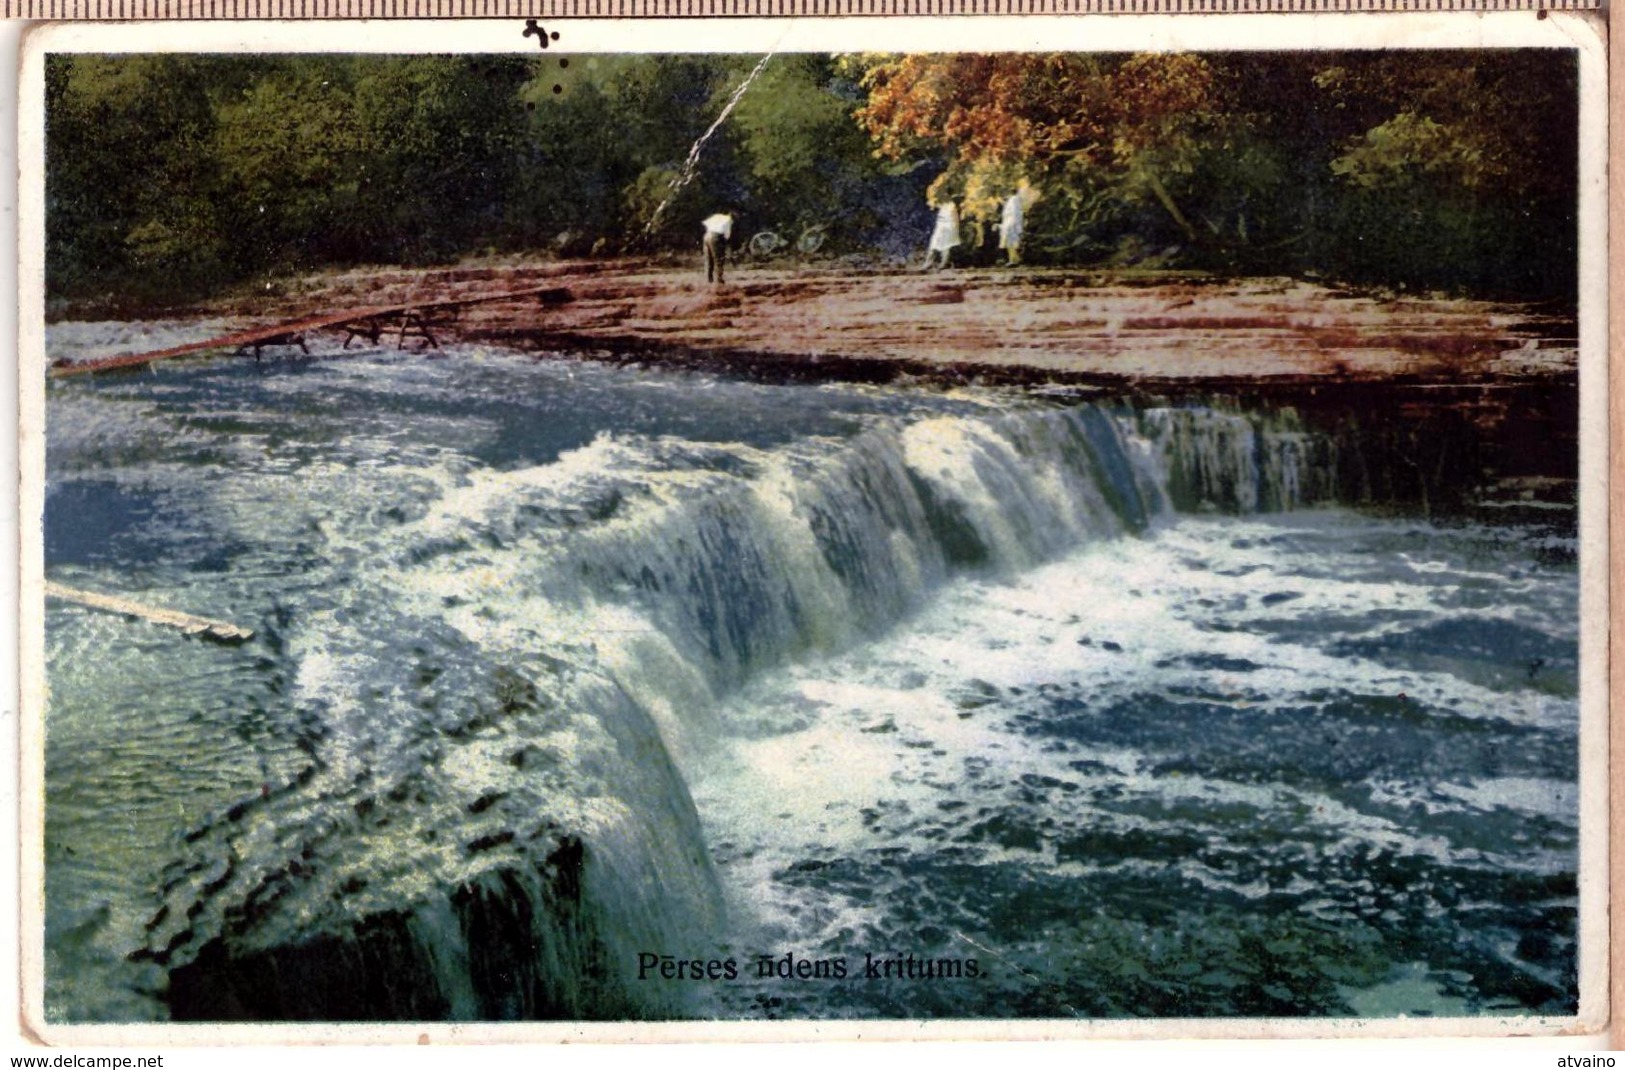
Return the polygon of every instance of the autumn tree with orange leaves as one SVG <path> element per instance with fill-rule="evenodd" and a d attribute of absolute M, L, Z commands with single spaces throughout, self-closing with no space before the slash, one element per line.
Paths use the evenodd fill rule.
<path fill-rule="evenodd" d="M 847 56 L 844 69 L 867 95 L 854 115 L 879 157 L 898 167 L 939 166 L 928 197 L 956 199 L 968 220 L 996 220 L 1000 202 L 1026 182 L 1042 192 L 1042 201 L 1028 231 L 1051 260 L 1159 262 L 1241 273 L 1317 273 L 1386 283 L 1531 293 L 1568 291 L 1573 287 L 1575 174 L 1574 65 L 1560 56 L 1510 50 L 1478 53 L 938 54 Z"/>
<path fill-rule="evenodd" d="M 438 263 L 488 251 L 565 255 L 599 246 L 627 249 L 669 197 L 657 246 L 690 249 L 699 218 L 730 203 L 748 231 L 828 226 L 823 255 L 887 264 L 924 249 L 936 214 L 924 201 L 952 197 L 973 230 L 964 260 L 993 259 L 986 232 L 1008 196 L 1025 194 L 1025 262 L 1192 269 L 1232 275 L 1299 275 L 1397 288 L 1571 299 L 1577 288 L 1578 64 L 1574 53 L 1551 49 L 1092 54 L 774 55 L 720 126 L 710 128 L 761 59 L 751 55 L 594 55 L 564 70 L 541 57 L 53 55 L 45 67 L 47 282 L 52 297 L 160 307 L 254 280 L 351 263 Z M 671 184 L 704 134 L 694 181 L 674 194 Z"/>
<path fill-rule="evenodd" d="M 1210 63 L 1198 55 L 957 54 L 855 57 L 869 99 L 856 115 L 883 157 L 898 160 L 933 149 L 946 150 L 948 166 L 932 187 L 931 196 L 959 198 L 968 217 L 985 220 L 996 218 L 999 202 L 1024 179 L 1047 191 L 1061 194 L 1074 226 L 1086 225 L 1115 203 L 1156 203 L 1190 242 L 1199 240 L 1198 228 L 1170 190 L 1170 179 L 1189 172 L 1204 144 L 1219 133 L 1224 120 Z"/>

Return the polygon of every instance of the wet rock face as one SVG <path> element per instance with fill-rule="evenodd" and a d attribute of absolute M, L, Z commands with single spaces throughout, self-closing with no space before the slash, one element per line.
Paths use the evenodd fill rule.
<path fill-rule="evenodd" d="M 1239 513 L 1283 508 L 1290 501 L 1325 501 L 1436 518 L 1473 517 L 1484 520 L 1572 524 L 1578 485 L 1578 391 L 1573 383 L 1524 384 L 1516 387 L 1424 387 L 1415 385 L 1350 383 L 1324 387 L 1258 386 L 1241 395 L 1224 398 L 1210 411 L 1201 391 L 1187 393 L 1182 404 L 1141 416 L 1170 458 L 1169 493 L 1178 510 Z"/>
<path fill-rule="evenodd" d="M 1290 278 L 1222 279 L 1168 272 L 1129 273 L 1084 269 L 976 269 L 934 273 L 870 268 L 735 266 L 725 287 L 706 287 L 700 269 L 632 260 L 617 261 L 512 263 L 493 268 L 432 271 L 385 270 L 319 277 L 301 284 L 298 297 L 233 312 L 291 319 L 358 305 L 466 299 L 556 281 L 551 298 L 470 305 L 455 330 L 461 337 L 530 345 L 548 352 L 576 348 L 608 358 L 722 367 L 771 376 L 887 380 L 899 374 L 955 381 L 1067 382 L 1418 381 L 1455 384 L 1501 380 L 1548 381 L 1572 376 L 1577 362 L 1577 327 L 1570 309 L 1437 297 L 1354 293 Z"/>
<path fill-rule="evenodd" d="M 374 913 L 349 930 L 256 950 L 236 948 L 227 938 L 215 938 L 169 977 L 168 1005 L 176 1021 L 364 1021 L 455 1020 L 509 1021 L 614 1016 L 634 1013 L 634 1004 L 604 963 L 608 953 L 599 936 L 597 919 L 581 897 L 585 847 L 577 838 L 564 837 L 541 872 L 503 869 L 456 888 L 445 901 L 418 909 Z"/>

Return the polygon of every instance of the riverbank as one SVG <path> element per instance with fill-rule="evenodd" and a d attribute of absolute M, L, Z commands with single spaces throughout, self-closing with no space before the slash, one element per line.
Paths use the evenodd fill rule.
<path fill-rule="evenodd" d="M 735 263 L 726 285 L 708 286 L 693 267 L 644 261 L 509 261 L 441 269 L 368 269 L 296 279 L 268 295 L 237 299 L 199 311 L 256 322 L 290 320 L 362 306 L 453 300 L 552 282 L 559 289 L 546 301 L 501 302 L 465 309 L 456 335 L 538 351 L 567 351 L 599 359 L 740 372 L 769 378 L 889 381 L 908 377 L 951 382 L 1124 386 L 1352 383 L 1475 384 L 1572 380 L 1578 360 L 1573 314 L 1545 307 L 1460 299 L 1356 293 L 1287 278 L 1222 279 L 1177 273 L 1034 268 L 916 271 Z"/>

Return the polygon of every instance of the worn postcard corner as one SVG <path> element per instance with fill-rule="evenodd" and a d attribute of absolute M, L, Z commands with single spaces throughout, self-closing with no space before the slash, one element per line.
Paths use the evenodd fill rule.
<path fill-rule="evenodd" d="M 27 36 L 19 108 L 23 999 L 27 1026 L 57 1044 L 964 1038 L 1477 1037 L 1595 1033 L 1608 1024 L 1608 375 L 1605 53 L 1594 19 L 1500 13 L 1456 15 L 442 23 L 56 26 Z"/>

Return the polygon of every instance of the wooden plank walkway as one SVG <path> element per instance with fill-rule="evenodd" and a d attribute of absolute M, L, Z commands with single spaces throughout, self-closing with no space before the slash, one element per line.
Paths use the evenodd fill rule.
<path fill-rule="evenodd" d="M 535 297 L 552 304 L 571 300 L 568 290 L 552 285 L 544 285 L 513 291 L 439 300 L 353 308 L 324 315 L 250 328 L 220 336 L 159 350 L 53 365 L 51 375 L 59 378 L 110 370 L 140 367 L 164 360 L 229 348 L 242 352 L 252 349 L 257 360 L 261 348 L 268 345 L 299 345 L 303 350 L 305 334 L 325 330 L 346 330 L 345 349 L 356 337 L 366 337 L 375 345 L 384 334 L 398 332 L 397 347 L 403 346 L 409 334 L 424 337 L 435 349 L 440 344 L 430 331 L 451 325 L 463 307 Z"/>
<path fill-rule="evenodd" d="M 225 622 L 145 605 L 124 598 L 82 590 L 47 581 L 45 585 L 46 596 L 71 602 L 95 609 L 139 618 L 157 624 L 222 642 L 239 643 L 252 638 L 254 631 Z"/>

